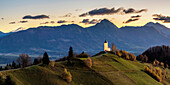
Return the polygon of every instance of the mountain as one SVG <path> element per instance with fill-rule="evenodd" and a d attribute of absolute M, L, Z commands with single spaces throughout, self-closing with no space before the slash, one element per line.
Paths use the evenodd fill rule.
<path fill-rule="evenodd" d="M 87 58 L 73 59 L 70 61 L 75 64 L 69 67 L 66 61 L 56 62 L 54 67 L 50 66 L 51 65 L 46 66 L 42 65 L 35 65 L 28 67 L 25 68 L 0 72 L 3 79 L 6 75 L 10 75 L 11 79 L 17 84 L 15 85 L 69 85 L 118 85 L 165 85 L 169 85 L 170 83 L 170 78 L 166 79 L 161 82 L 159 82 L 143 71 L 144 67 L 145 65 L 146 67 L 146 63 L 142 63 L 134 61 L 126 60 L 117 56 L 113 54 L 108 53 L 106 54 L 101 54 L 90 58 L 93 59 L 93 66 L 90 68 L 85 65 L 83 61 L 88 59 Z M 65 67 L 69 73 L 70 71 L 72 81 L 69 83 L 64 79 L 62 77 L 63 72 L 64 74 L 64 69 Z M 169 69 L 165 69 L 169 77 L 169 70 Z M 148 63 L 147 65 L 153 65 Z"/>
<path fill-rule="evenodd" d="M 155 23 L 151 22 L 148 23 L 144 26 L 155 27 L 153 28 L 158 29 L 156 30 L 164 34 L 165 35 L 169 36 L 170 38 L 170 32 L 169 28 L 168 28 L 163 25 L 159 23 Z"/>
<path fill-rule="evenodd" d="M 4 33 L 0 31 L 0 38 L 5 36 L 9 34 L 10 33 Z"/>
<path fill-rule="evenodd" d="M 40 54 L 46 51 L 51 54 L 58 55 L 66 55 L 65 52 L 67 52 L 69 47 L 72 46 L 74 50 L 74 52 L 78 52 L 79 53 L 83 51 L 85 51 L 91 54 L 93 54 L 97 52 L 98 51 L 102 51 L 103 49 L 103 44 L 106 38 L 108 40 L 109 44 L 110 47 L 112 42 L 113 43 L 119 48 L 131 52 L 140 54 L 141 53 L 148 48 L 155 45 L 169 45 L 170 43 L 170 39 L 169 34 L 165 31 L 170 31 L 169 29 L 162 25 L 151 23 L 146 24 L 145 26 L 137 27 L 132 27 L 128 26 L 120 28 L 119 28 L 108 20 L 106 19 L 105 19 L 93 26 L 85 28 L 75 24 L 56 26 L 41 26 L 36 28 L 32 28 L 25 30 L 13 33 L 0 39 L 0 53 L 25 53 L 36 54 Z"/>

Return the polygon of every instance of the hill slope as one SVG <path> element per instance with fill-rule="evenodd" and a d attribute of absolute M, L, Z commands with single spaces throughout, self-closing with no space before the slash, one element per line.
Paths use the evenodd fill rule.
<path fill-rule="evenodd" d="M 1 75 L 5 76 L 6 75 L 10 75 L 12 78 L 17 84 L 18 85 L 67 85 L 66 81 L 61 78 L 61 74 L 63 73 L 63 69 L 66 68 L 72 75 L 72 80 L 71 85 L 81 85 L 79 84 L 88 85 L 123 85 L 121 84 L 130 85 L 163 85 L 163 84 L 155 80 L 143 71 L 143 67 L 146 65 L 137 61 L 131 61 L 122 59 L 115 55 L 111 54 L 102 54 L 97 56 L 92 57 L 92 58 L 94 62 L 92 69 L 91 69 L 87 67 L 83 64 L 82 60 L 86 59 L 85 58 L 75 59 L 72 61 L 74 64 L 74 66 L 68 66 L 66 65 L 66 61 L 58 62 L 57 61 L 54 68 L 53 66 L 53 68 L 49 66 L 45 67 L 39 66 L 32 66 L 27 68 L 21 69 L 16 70 L 12 71 L 1 72 Z M 167 83 L 167 85 L 170 83 L 167 78 L 167 80 L 163 81 L 163 83 Z"/>

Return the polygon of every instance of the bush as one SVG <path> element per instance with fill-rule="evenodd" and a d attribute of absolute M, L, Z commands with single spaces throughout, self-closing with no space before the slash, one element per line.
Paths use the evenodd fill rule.
<path fill-rule="evenodd" d="M 137 55 L 137 60 L 144 62 L 148 62 L 148 57 L 145 55 L 139 55 L 138 57 Z"/>
<path fill-rule="evenodd" d="M 76 57 L 81 58 L 88 58 L 88 54 L 87 54 L 83 52 Z"/>
<path fill-rule="evenodd" d="M 15 85 L 15 82 L 12 81 L 10 76 L 6 76 L 5 83 L 5 85 Z"/>
<path fill-rule="evenodd" d="M 53 67 L 55 66 L 55 62 L 54 61 L 50 61 L 50 66 Z"/>
<path fill-rule="evenodd" d="M 69 73 L 65 67 L 64 69 L 64 73 L 63 71 L 62 78 L 65 79 L 69 84 L 72 80 L 72 76 L 70 72 Z"/>
<path fill-rule="evenodd" d="M 167 78 L 167 74 L 165 70 L 164 73 L 159 67 L 155 67 L 155 68 L 150 67 L 150 68 L 146 66 L 144 66 L 144 71 L 150 75 L 155 79 L 160 82 L 164 79 L 165 79 Z"/>
<path fill-rule="evenodd" d="M 92 68 L 92 60 L 89 56 L 86 61 L 85 59 L 84 61 L 85 65 L 90 68 Z"/>
<path fill-rule="evenodd" d="M 27 54 L 20 54 L 18 58 L 17 57 L 17 62 L 21 64 L 22 67 L 25 67 L 31 65 L 32 63 L 31 57 Z"/>

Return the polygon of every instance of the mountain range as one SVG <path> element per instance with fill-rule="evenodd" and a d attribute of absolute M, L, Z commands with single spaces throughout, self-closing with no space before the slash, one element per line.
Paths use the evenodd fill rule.
<path fill-rule="evenodd" d="M 29 29 L 11 33 L 7 35 L 0 38 L 0 53 L 23 53 L 38 54 L 42 53 L 46 51 L 52 54 L 60 54 L 67 55 L 68 47 L 72 46 L 74 50 L 74 52 L 80 53 L 80 52 L 84 51 L 91 54 L 96 53 L 103 50 L 103 44 L 106 38 L 109 43 L 110 48 L 111 47 L 111 43 L 114 43 L 117 47 L 119 49 L 126 50 L 133 53 L 139 54 L 141 53 L 148 48 L 152 46 L 161 45 L 170 45 L 170 29 L 158 23 L 156 23 L 150 22 L 143 26 L 134 27 L 132 26 L 127 26 L 119 28 L 107 19 L 105 19 L 95 25 L 90 27 L 84 28 L 76 24 L 63 25 L 59 26 L 41 26 L 34 28 L 29 28 Z"/>

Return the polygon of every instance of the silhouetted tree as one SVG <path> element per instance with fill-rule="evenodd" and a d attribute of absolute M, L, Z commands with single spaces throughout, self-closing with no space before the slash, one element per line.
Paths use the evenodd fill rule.
<path fill-rule="evenodd" d="M 48 65 L 50 63 L 48 54 L 47 53 L 46 51 L 43 56 L 42 62 L 44 63 L 42 64 Z"/>
<path fill-rule="evenodd" d="M 0 66 L 0 71 L 3 70 L 2 66 Z"/>
<path fill-rule="evenodd" d="M 16 64 L 13 60 L 12 64 L 12 68 L 14 68 L 15 70 L 16 66 Z"/>
<path fill-rule="evenodd" d="M 72 59 L 73 57 L 73 48 L 71 47 L 69 48 L 68 59 Z"/>
<path fill-rule="evenodd" d="M 6 76 L 5 83 L 5 85 L 15 85 L 15 82 L 12 81 L 10 76 Z"/>
<path fill-rule="evenodd" d="M 69 49 L 67 60 L 68 60 L 67 65 L 72 65 L 71 59 L 75 58 L 72 56 L 74 56 L 73 53 L 73 48 L 71 46 Z"/>
<path fill-rule="evenodd" d="M 76 57 L 81 58 L 88 58 L 88 54 L 84 53 L 84 51 Z"/>
<path fill-rule="evenodd" d="M 32 61 L 29 55 L 27 54 L 20 54 L 17 60 L 17 62 L 21 64 L 22 67 L 25 67 L 32 64 Z"/>
<path fill-rule="evenodd" d="M 35 58 L 33 63 L 34 65 L 39 64 L 39 62 L 37 58 Z"/>

